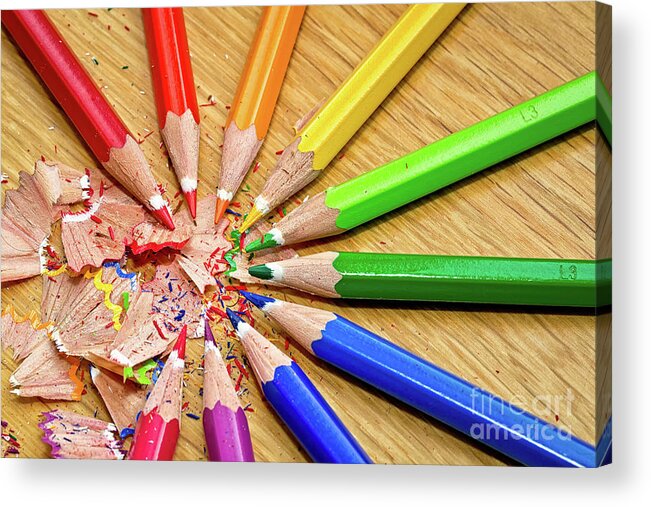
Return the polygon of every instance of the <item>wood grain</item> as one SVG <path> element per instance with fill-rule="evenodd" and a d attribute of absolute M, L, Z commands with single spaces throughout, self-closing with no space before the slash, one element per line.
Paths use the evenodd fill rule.
<path fill-rule="evenodd" d="M 299 199 L 372 168 L 581 75 L 595 68 L 595 4 L 588 2 L 569 3 L 480 4 L 468 6 L 352 140 L 321 178 L 298 195 Z M 304 254 L 327 250 L 583 258 L 595 257 L 595 128 L 588 126 L 572 133 L 337 238 L 314 242 L 299 250 Z M 273 295 L 335 311 L 476 384 L 570 430 L 590 443 L 595 443 L 595 316 L 584 313 L 557 313 L 526 309 L 323 301 L 295 293 L 270 291 Z M 256 196 L 279 151 L 292 138 L 292 125 L 318 101 L 327 98 L 406 7 L 386 6 L 309 6 L 267 138 L 258 158 L 263 169 L 245 179 Z M 398 404 L 310 357 L 292 345 L 289 350 L 374 460 L 381 463 L 504 464 L 505 460 L 410 409 Z M 171 195 L 179 189 L 161 148 L 139 10 L 100 9 L 96 18 L 81 10 L 50 11 L 51 17 L 132 131 L 142 137 L 154 130 L 141 146 Z M 247 8 L 186 8 L 186 17 L 199 103 L 215 98 L 217 105 L 202 108 L 199 197 L 211 192 L 217 180 L 222 129 L 261 9 Z M 78 168 L 97 164 L 75 131 L 3 31 L 2 42 L 2 169 L 15 187 L 19 170 L 32 170 L 35 159 L 43 155 Z M 2 355 L 2 416 L 17 431 L 23 457 L 45 457 L 48 451 L 35 424 L 41 411 L 57 406 L 108 419 L 108 414 L 86 374 L 87 393 L 79 403 L 49 403 L 10 396 L 8 377 L 16 366 L 8 353 Z M 254 379 L 245 382 L 254 411 L 248 415 L 258 461 L 304 461 L 308 459 L 262 399 Z M 188 345 L 189 368 L 184 396 L 189 412 L 200 414 L 201 358 L 203 344 L 195 340 Z M 176 459 L 205 459 L 202 422 L 184 417 Z M 39 308 L 40 280 L 3 287 L 3 305 L 12 303 L 21 311 Z M 234 198 L 247 210 L 250 197 L 241 193 Z M 270 329 L 273 342 L 282 346 L 286 338 Z"/>

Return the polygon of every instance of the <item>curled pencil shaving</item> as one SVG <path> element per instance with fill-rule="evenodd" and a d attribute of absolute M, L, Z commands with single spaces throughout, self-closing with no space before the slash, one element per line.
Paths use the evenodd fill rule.
<path fill-rule="evenodd" d="M 90 168 L 87 172 L 91 187 L 90 196 L 86 203 L 86 209 L 76 212 L 64 212 L 62 218 L 62 239 L 68 264 L 73 271 L 79 272 L 86 267 L 98 268 L 106 261 L 114 261 L 120 259 L 125 254 L 126 245 L 132 241 L 132 229 L 145 219 L 145 212 L 143 207 L 124 192 L 122 188 L 101 172 Z"/>
<path fill-rule="evenodd" d="M 19 173 L 19 188 L 6 192 L 3 213 L 1 243 L 1 267 L 2 281 L 6 282 L 28 278 L 41 274 L 41 259 L 40 252 L 41 246 L 49 236 L 58 211 L 56 205 L 61 195 L 61 187 L 58 168 L 39 161 L 32 175 L 24 172 Z"/>
<path fill-rule="evenodd" d="M 146 390 L 133 382 L 124 382 L 122 377 L 106 370 L 91 365 L 90 370 L 91 378 L 101 397 L 110 415 L 113 422 L 121 432 L 125 428 L 135 425 L 136 415 L 141 410 L 144 405 L 146 397 Z"/>
<path fill-rule="evenodd" d="M 113 268 L 103 268 L 95 273 L 73 277 L 66 273 L 56 277 L 43 277 L 43 293 L 41 305 L 41 319 L 54 323 L 50 330 L 50 337 L 55 343 L 59 351 L 72 356 L 78 356 L 90 358 L 101 357 L 108 360 L 111 347 L 116 335 L 116 322 L 119 326 L 125 292 L 133 296 L 139 292 L 139 286 L 133 292 L 130 279 L 120 277 Z"/>
<path fill-rule="evenodd" d="M 172 231 L 157 222 L 147 220 L 138 224 L 133 228 L 132 235 L 133 237 L 129 245 L 132 251 L 136 256 L 146 252 L 158 252 L 166 248 L 174 250 L 181 250 L 190 238 L 192 233 L 190 225 L 178 221 L 175 214 L 175 229 Z"/>
<path fill-rule="evenodd" d="M 23 316 L 18 315 L 13 306 L 9 305 L 2 311 L 2 345 L 3 349 L 11 347 L 13 351 L 13 359 L 20 361 L 24 359 L 35 350 L 37 346 L 44 342 L 49 340 L 47 334 L 49 323 L 41 323 L 39 316 L 34 310 L 30 311 L 27 315 Z"/>
<path fill-rule="evenodd" d="M 44 433 L 42 440 L 51 447 L 51 457 L 58 459 L 96 459 L 119 460 L 124 459 L 124 453 L 122 449 L 122 442 L 117 438 L 117 429 L 114 424 L 59 409 L 41 414 L 44 419 L 38 426 Z"/>
<path fill-rule="evenodd" d="M 117 334 L 111 348 L 110 359 L 116 363 L 124 366 L 133 367 L 149 359 L 169 352 L 175 341 L 175 334 L 164 335 L 155 320 L 158 316 L 152 312 L 154 297 L 153 292 L 142 292 L 131 305 L 123 325 Z"/>
<path fill-rule="evenodd" d="M 193 229 L 190 239 L 182 249 L 177 260 L 180 266 L 195 284 L 201 293 L 205 292 L 206 287 L 216 285 L 216 276 L 226 270 L 228 265 L 224 260 L 224 255 L 231 247 L 231 243 L 225 238 L 224 233 L 229 224 L 228 219 L 222 219 L 218 224 L 214 224 L 214 211 L 216 204 L 216 195 L 211 195 L 198 202 L 196 225 Z"/>
<path fill-rule="evenodd" d="M 34 311 L 24 316 L 19 316 L 10 304 L 2 313 L 2 327 L 3 333 L 2 340 L 3 348 L 12 347 L 15 360 L 23 361 L 10 377 L 10 382 L 15 388 L 12 392 L 22 397 L 38 397 L 55 400 L 80 400 L 83 389 L 83 385 L 76 375 L 79 364 L 79 360 L 67 358 L 56 350 L 55 346 L 48 338 L 47 331 L 51 323 L 42 323 Z"/>
<path fill-rule="evenodd" d="M 93 193 L 90 182 L 90 176 L 88 171 L 83 172 L 56 161 L 46 161 L 38 161 L 37 164 L 43 164 L 52 167 L 56 167 L 59 173 L 60 189 L 60 195 L 57 204 L 63 206 L 67 206 L 81 203 L 90 199 Z"/>
<path fill-rule="evenodd" d="M 120 317 L 122 313 L 123 309 L 120 305 L 114 303 L 110 300 L 114 290 L 114 285 L 111 283 L 106 283 L 102 281 L 103 270 L 101 268 L 92 276 L 94 285 L 97 290 L 104 293 L 104 304 L 113 314 L 112 318 L 114 330 L 119 331 L 121 327 Z M 90 276 L 90 272 L 84 275 L 85 276 Z"/>
<path fill-rule="evenodd" d="M 10 382 L 15 388 L 10 392 L 22 397 L 38 397 L 53 400 L 80 400 L 83 390 L 83 383 L 77 378 L 76 373 L 79 366 L 80 360 L 76 358 L 69 358 L 57 351 L 55 345 L 49 340 L 45 340 L 38 345 L 23 361 L 10 377 Z"/>

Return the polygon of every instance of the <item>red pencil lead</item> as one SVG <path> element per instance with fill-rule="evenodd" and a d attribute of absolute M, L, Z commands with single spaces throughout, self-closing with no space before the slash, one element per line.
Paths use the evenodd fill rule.
<path fill-rule="evenodd" d="M 197 193 L 196 189 L 191 190 L 183 192 L 190 211 L 190 213 L 193 219 L 196 219 Z"/>
<path fill-rule="evenodd" d="M 185 359 L 185 352 L 187 332 L 187 325 L 184 325 L 174 346 L 173 351 L 177 351 L 178 357 L 181 359 Z"/>
<path fill-rule="evenodd" d="M 162 208 L 158 209 L 152 209 L 151 211 L 158 221 L 170 230 L 174 230 L 175 226 L 168 208 L 167 206 L 163 206 Z"/>

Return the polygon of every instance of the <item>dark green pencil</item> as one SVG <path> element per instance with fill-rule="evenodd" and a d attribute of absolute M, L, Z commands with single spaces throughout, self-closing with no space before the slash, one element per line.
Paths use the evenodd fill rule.
<path fill-rule="evenodd" d="M 580 307 L 597 307 L 611 304 L 611 259 L 595 260 L 542 259 L 393 254 L 327 252 L 319 254 L 249 267 L 249 274 L 263 280 L 272 280 L 292 288 L 324 297 L 336 298 L 435 301 L 461 303 L 480 303 Z"/>

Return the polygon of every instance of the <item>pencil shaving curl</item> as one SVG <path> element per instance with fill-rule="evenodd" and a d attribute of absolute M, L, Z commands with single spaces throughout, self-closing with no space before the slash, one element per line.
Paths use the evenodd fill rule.
<path fill-rule="evenodd" d="M 51 457 L 58 459 L 92 459 L 123 460 L 125 454 L 122 449 L 122 442 L 117 437 L 115 425 L 94 418 L 82 416 L 76 413 L 58 410 L 42 413 L 43 420 L 38 426 L 44 433 L 42 440 L 51 447 Z"/>

